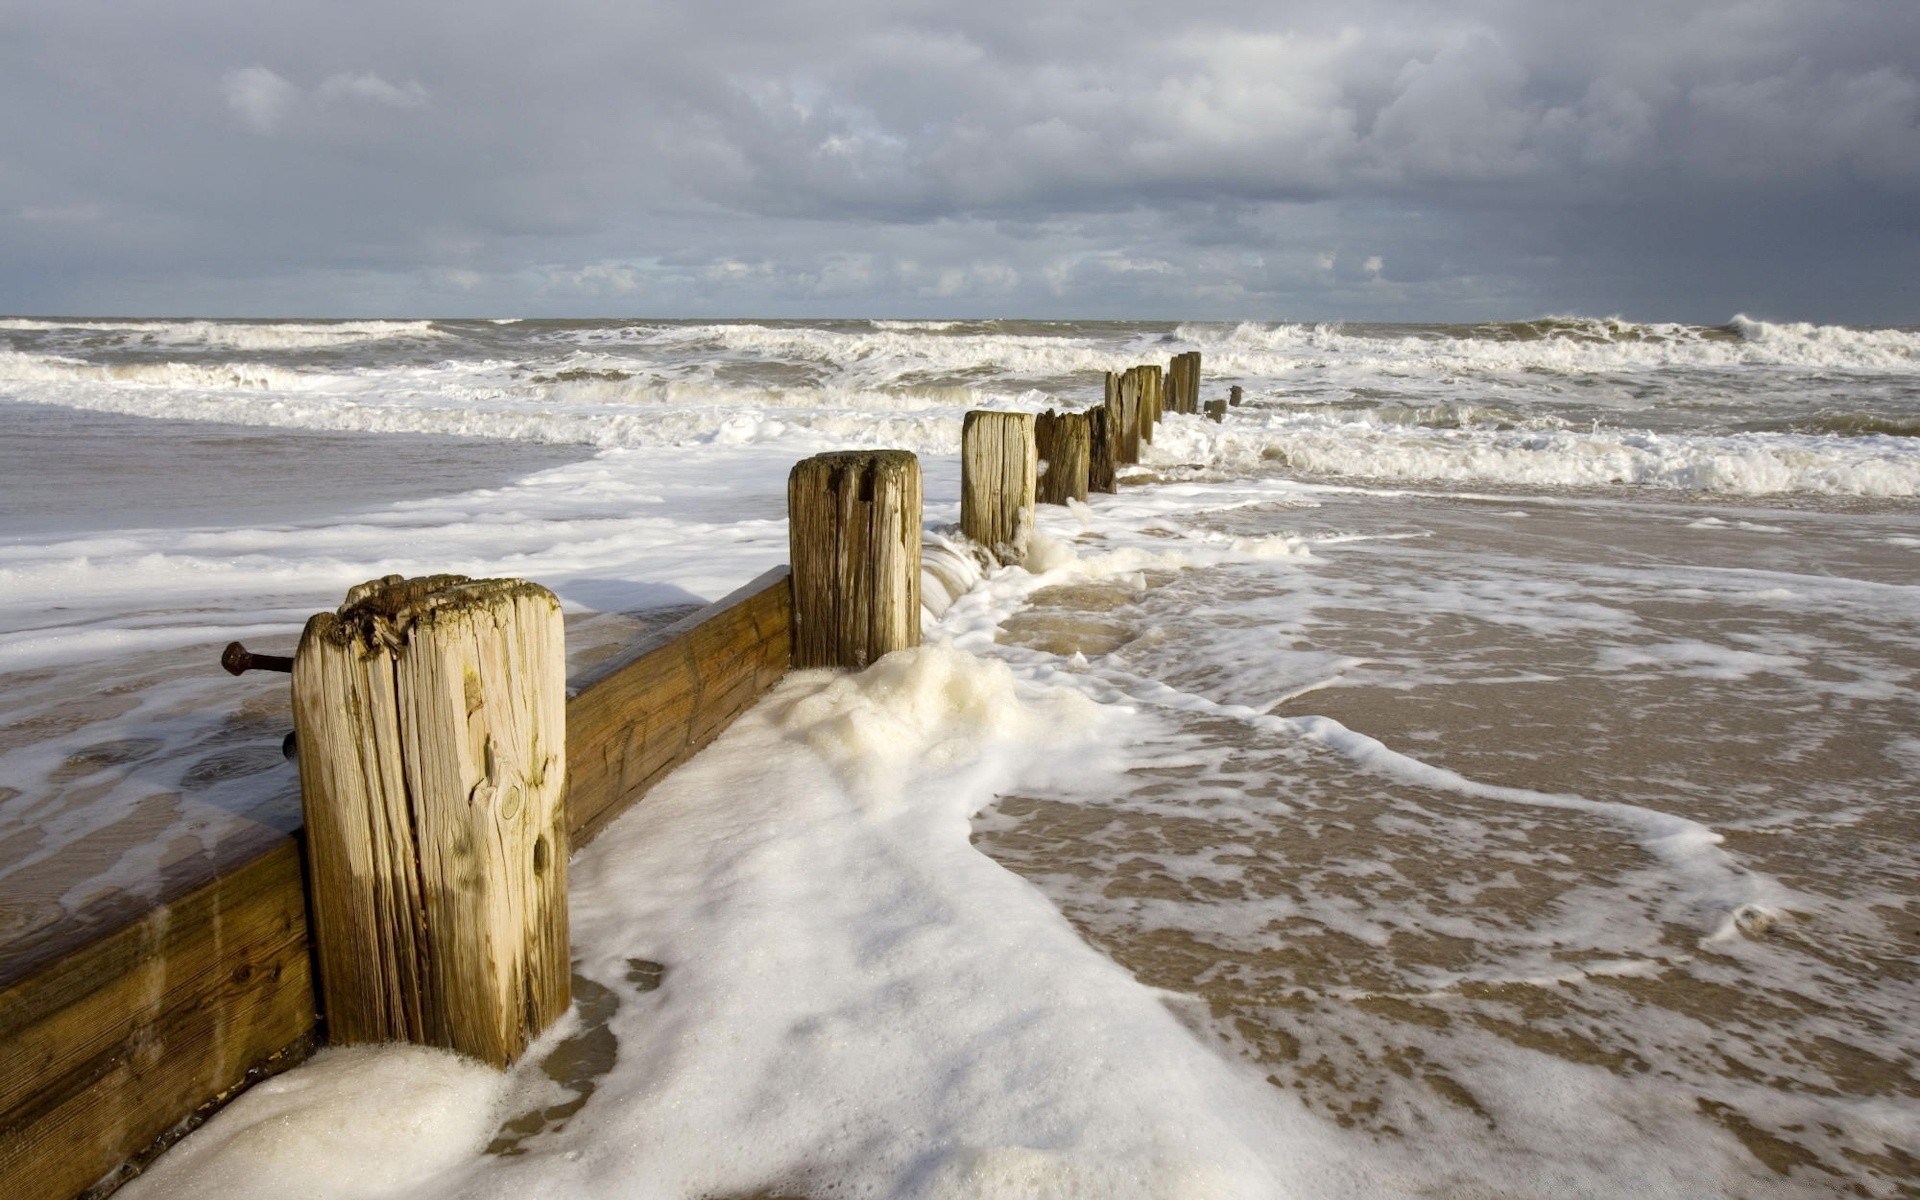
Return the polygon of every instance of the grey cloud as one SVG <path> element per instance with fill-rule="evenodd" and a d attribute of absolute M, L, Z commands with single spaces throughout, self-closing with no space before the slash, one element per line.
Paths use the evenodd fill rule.
<path fill-rule="evenodd" d="M 0 9 L 0 295 L 11 311 L 866 312 L 1440 318 L 1581 309 L 1720 320 L 1739 309 L 1829 319 L 1919 321 L 1920 95 L 1920 8 L 1868 0 L 1588 5 L 1521 3 L 1055 3 L 632 4 L 243 4 L 191 0 L 165 9 L 78 3 Z"/>

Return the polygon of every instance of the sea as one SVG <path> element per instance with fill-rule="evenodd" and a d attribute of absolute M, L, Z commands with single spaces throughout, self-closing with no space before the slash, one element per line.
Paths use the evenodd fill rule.
<path fill-rule="evenodd" d="M 220 672 L 221 646 L 289 654 L 306 617 L 384 573 L 527 577 L 560 595 L 576 668 L 786 562 L 785 478 L 795 460 L 832 448 L 902 448 L 921 456 L 927 497 L 924 644 L 859 673 L 799 672 L 573 860 L 575 1010 L 510 1072 L 406 1046 L 335 1049 L 246 1093 L 127 1187 L 126 1196 L 762 1197 L 1920 1197 L 1920 332 L 1735 318 L 1716 327 L 1560 316 L 1473 325 L 867 320 L 0 320 L 0 970 L 20 970 L 250 853 L 299 823 L 285 676 Z M 1200 351 L 1203 400 L 1242 395 L 1220 420 L 1169 414 L 1115 494 L 1041 511 L 1023 563 L 987 562 L 958 536 L 960 420 L 972 408 L 1036 411 L 1098 404 L 1106 372 Z"/>

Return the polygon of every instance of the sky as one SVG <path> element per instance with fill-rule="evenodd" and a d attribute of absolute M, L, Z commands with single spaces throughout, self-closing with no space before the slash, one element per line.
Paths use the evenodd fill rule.
<path fill-rule="evenodd" d="M 1779 320 L 1920 324 L 1920 4 L 1910 0 L 1319 2 L 1228 0 L 704 1 L 0 0 L 0 311 L 18 315 L 451 316 L 986 316 L 1234 320 L 1476 320 L 1570 313 L 1720 323 L 1739 313 Z"/>

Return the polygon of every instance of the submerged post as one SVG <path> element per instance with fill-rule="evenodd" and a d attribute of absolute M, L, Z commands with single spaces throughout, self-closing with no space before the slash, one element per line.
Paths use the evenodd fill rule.
<path fill-rule="evenodd" d="M 409 579 L 394 575 L 350 589 L 342 608 L 309 619 L 293 664 L 293 696 L 309 868 L 312 925 L 329 1039 L 337 1043 L 403 1041 L 445 1047 L 497 1066 L 507 1066 L 570 1005 L 567 891 L 565 656 L 560 606 L 550 591 L 519 579 L 473 580 L 452 574 Z"/>
<path fill-rule="evenodd" d="M 1228 402 L 1230 406 L 1237 406 L 1241 405 L 1243 398 L 1243 390 L 1241 385 L 1233 385 L 1230 389 L 1230 394 Z"/>
<path fill-rule="evenodd" d="M 1037 457 L 1033 414 L 977 410 L 966 413 L 962 434 L 962 533 L 1006 562 L 1017 562 L 1024 556 L 1032 522 L 1036 495 Z"/>
<path fill-rule="evenodd" d="M 1088 416 L 1085 412 L 1061 412 L 1050 410 L 1037 417 L 1035 424 L 1036 450 L 1044 465 L 1037 482 L 1037 499 L 1042 503 L 1063 505 L 1070 499 L 1085 501 L 1088 495 L 1090 458 L 1090 430 Z"/>
<path fill-rule="evenodd" d="M 1217 423 L 1223 422 L 1229 402 L 1224 399 L 1210 399 L 1204 403 L 1205 415 L 1211 420 Z"/>
<path fill-rule="evenodd" d="M 798 668 L 829 667 L 861 668 L 891 651 L 919 645 L 922 511 L 921 472 L 917 456 L 904 450 L 833 452 L 797 462 L 789 477 L 789 520 L 794 610 L 793 665 Z"/>

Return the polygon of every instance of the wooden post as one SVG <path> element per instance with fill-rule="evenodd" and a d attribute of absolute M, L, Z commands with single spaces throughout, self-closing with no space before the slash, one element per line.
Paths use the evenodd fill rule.
<path fill-rule="evenodd" d="M 1212 399 L 1205 402 L 1205 415 L 1215 423 L 1223 422 L 1228 405 L 1228 401 L 1224 399 Z"/>
<path fill-rule="evenodd" d="M 1243 388 L 1239 385 L 1233 385 L 1230 389 L 1229 406 L 1237 406 L 1241 405 L 1243 398 Z"/>
<path fill-rule="evenodd" d="M 1085 412 L 1059 412 L 1050 410 L 1037 418 L 1035 426 L 1037 452 L 1045 464 L 1038 481 L 1037 498 L 1041 503 L 1064 504 L 1070 499 L 1085 501 L 1088 495 L 1090 459 L 1090 423 Z"/>
<path fill-rule="evenodd" d="M 1083 411 L 1088 427 L 1088 492 L 1117 493 L 1117 485 L 1112 410 L 1103 405 Z"/>
<path fill-rule="evenodd" d="M 1185 354 L 1176 354 L 1170 360 L 1168 367 L 1168 405 L 1171 411 L 1179 413 L 1184 391 Z"/>
<path fill-rule="evenodd" d="M 1174 356 L 1168 369 L 1173 379 L 1171 389 L 1171 411 L 1194 415 L 1200 411 L 1199 396 L 1201 356 L 1199 351 L 1191 351 Z"/>
<path fill-rule="evenodd" d="M 793 665 L 798 668 L 827 667 L 860 668 L 894 650 L 917 646 L 920 641 L 920 592 L 922 521 L 922 484 L 918 457 L 904 450 L 833 452 L 797 462 L 789 477 L 789 522 L 794 604 Z"/>
<path fill-rule="evenodd" d="M 1006 562 L 1017 562 L 1024 557 L 1032 523 L 1036 493 L 1037 459 L 1033 414 L 976 410 L 966 413 L 962 434 L 962 534 Z"/>
<path fill-rule="evenodd" d="M 1157 365 L 1148 365 L 1138 368 L 1143 377 L 1142 406 L 1139 423 L 1142 442 L 1152 444 L 1154 427 L 1161 419 L 1165 387 L 1165 377 L 1163 369 Z"/>
<path fill-rule="evenodd" d="M 1141 377 L 1137 369 L 1130 369 L 1120 375 L 1109 408 L 1113 415 L 1111 424 L 1115 445 L 1114 451 L 1116 464 L 1138 463 L 1140 455 L 1139 420 Z"/>
<path fill-rule="evenodd" d="M 471 580 L 455 574 L 406 579 L 396 575 L 354 587 L 339 610 L 309 619 L 294 662 L 293 693 L 308 856 L 313 931 L 329 1039 L 335 1043 L 402 1041 L 446 1047 L 496 1066 L 507 1066 L 571 1003 L 567 892 L 565 657 L 560 607 L 552 592 L 521 580 Z"/>

